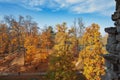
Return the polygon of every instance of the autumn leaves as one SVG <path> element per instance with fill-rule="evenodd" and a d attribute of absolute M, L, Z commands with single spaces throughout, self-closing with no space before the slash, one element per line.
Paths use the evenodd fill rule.
<path fill-rule="evenodd" d="M 6 22 L 6 24 L 0 24 L 0 54 L 11 53 L 21 53 L 21 49 L 18 48 L 24 48 L 25 62 L 25 63 L 33 65 L 31 63 L 38 64 L 41 62 L 46 62 L 47 59 L 49 59 L 49 63 L 48 61 L 49 66 L 47 79 L 50 80 L 77 80 L 76 70 L 82 72 L 82 73 L 87 79 L 88 80 L 101 80 L 101 77 L 104 73 L 105 72 L 104 67 L 104 59 L 99 55 L 107 53 L 106 52 L 105 48 L 104 50 L 104 45 L 102 41 L 102 38 L 100 34 L 99 29 L 100 28 L 97 24 L 93 24 L 89 27 L 87 27 L 85 31 L 84 33 L 83 25 L 84 24 L 79 25 L 80 29 L 80 32 L 76 34 L 77 29 L 74 27 L 68 29 L 66 23 L 56 25 L 56 31 L 53 31 L 52 27 L 48 27 L 41 31 L 38 29 L 37 25 L 33 22 L 32 22 L 30 18 L 25 19 L 22 17 L 20 17 L 18 21 L 13 19 L 9 17 L 7 18 L 9 22 Z M 84 80 L 80 77 L 81 79 L 79 80 Z M 80 35 L 80 36 L 77 35 L 81 34 Z"/>
<path fill-rule="evenodd" d="M 103 47 L 102 38 L 99 31 L 99 25 L 95 24 L 93 24 L 89 27 L 86 28 L 85 32 L 82 37 L 77 37 L 74 33 L 75 29 L 73 28 L 69 30 L 67 28 L 65 24 L 57 26 L 58 31 L 57 32 L 55 36 L 55 40 L 56 42 L 53 49 L 53 53 L 51 54 L 49 66 L 50 68 L 49 74 L 50 76 L 48 77 L 52 80 L 71 80 L 77 80 L 77 75 L 75 74 L 75 70 L 81 71 L 86 78 L 88 80 L 101 80 L 101 76 L 104 75 L 105 72 L 104 67 L 104 59 L 99 55 L 107 53 L 106 52 L 106 51 Z M 81 45 L 82 49 L 76 49 L 79 51 L 79 56 L 77 59 L 74 55 L 76 54 L 76 51 L 75 47 L 78 46 L 78 48 L 80 47 Z M 80 77 L 81 79 L 79 80 L 85 80 L 81 77 Z M 74 60 L 78 59 L 77 60 L 77 61 Z M 75 67 L 75 63 L 76 65 Z M 72 32 L 69 32 L 70 31 Z"/>
<path fill-rule="evenodd" d="M 106 52 L 106 51 L 103 47 L 103 42 L 102 44 L 101 36 L 99 30 L 100 27 L 96 24 L 92 24 L 90 27 L 86 28 L 86 31 L 83 36 L 81 40 L 82 40 L 84 47 L 82 51 L 81 50 L 79 56 L 83 61 L 82 65 L 83 64 L 84 65 L 83 69 L 83 73 L 86 77 L 88 80 L 101 80 L 101 77 L 104 73 L 104 58 L 103 60 L 102 56 L 99 55 L 107 53 Z"/>

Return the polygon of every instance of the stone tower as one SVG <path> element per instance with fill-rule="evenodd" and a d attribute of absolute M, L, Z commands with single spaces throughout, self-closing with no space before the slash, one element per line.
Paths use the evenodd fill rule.
<path fill-rule="evenodd" d="M 112 16 L 112 20 L 116 23 L 114 23 L 115 27 L 113 27 L 105 28 L 105 32 L 107 32 L 109 34 L 107 42 L 106 48 L 109 53 L 110 54 L 107 54 L 103 56 L 106 60 L 106 68 L 107 66 L 106 73 L 106 79 L 104 80 L 120 80 L 120 0 L 115 0 L 116 2 L 116 10 Z"/>

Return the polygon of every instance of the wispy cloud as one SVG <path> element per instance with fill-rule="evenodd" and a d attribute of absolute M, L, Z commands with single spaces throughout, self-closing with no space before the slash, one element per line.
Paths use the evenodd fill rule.
<path fill-rule="evenodd" d="M 115 1 L 113 0 L 13 0 L 15 1 L 11 0 L 0 0 L 0 2 L 5 2 L 14 3 L 24 7 L 28 9 L 30 9 L 40 11 L 44 8 L 52 9 L 50 10 L 52 11 L 56 11 L 64 9 L 71 12 L 79 14 L 84 13 L 95 13 L 97 12 L 102 14 L 107 15 L 111 12 L 112 12 L 115 4 Z"/>
<path fill-rule="evenodd" d="M 80 2 L 82 3 L 76 4 L 76 5 L 71 7 L 70 10 L 79 14 L 80 13 L 91 13 L 98 12 L 106 15 L 106 11 L 110 10 L 109 11 L 109 12 L 113 11 L 113 8 L 115 4 L 113 0 L 89 0 L 85 1 Z"/>

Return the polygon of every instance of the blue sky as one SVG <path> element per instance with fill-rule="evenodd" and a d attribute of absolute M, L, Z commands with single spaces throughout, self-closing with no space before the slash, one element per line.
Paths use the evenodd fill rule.
<path fill-rule="evenodd" d="M 72 26 L 73 24 L 74 18 L 82 18 L 84 23 L 85 23 L 85 26 L 88 26 L 92 24 L 92 23 L 96 23 L 100 25 L 101 29 L 102 30 L 100 30 L 102 34 L 105 34 L 104 29 L 106 27 L 113 26 L 113 21 L 111 19 L 111 14 L 113 14 L 115 10 L 115 1 L 113 0 L 0 0 L 0 20 L 2 19 L 4 15 L 13 15 L 17 17 L 18 15 L 22 15 L 24 16 L 28 15 L 32 16 L 34 21 L 36 21 L 39 25 L 41 27 L 45 25 L 49 25 L 54 26 L 59 23 L 66 22 L 67 22 L 68 26 Z"/>

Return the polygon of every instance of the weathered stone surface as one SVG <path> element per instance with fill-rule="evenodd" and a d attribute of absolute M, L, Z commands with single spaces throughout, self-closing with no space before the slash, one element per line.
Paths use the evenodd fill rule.
<path fill-rule="evenodd" d="M 110 34 L 116 34 L 117 32 L 117 31 L 116 27 L 108 27 L 110 28 L 105 28 L 105 32 L 109 33 Z"/>
<path fill-rule="evenodd" d="M 116 12 L 114 12 L 114 14 L 112 16 L 112 20 L 116 22 L 114 23 L 115 27 L 105 28 L 105 30 L 109 35 L 107 43 L 106 48 L 109 53 L 110 54 L 107 54 L 103 56 L 106 60 L 106 64 L 109 64 L 105 66 L 107 67 L 106 74 L 106 79 L 104 80 L 120 80 L 120 0 L 115 0 L 116 2 Z"/>
<path fill-rule="evenodd" d="M 116 37 L 117 36 L 113 34 L 109 34 L 107 41 L 108 44 L 113 44 L 117 43 Z"/>
<path fill-rule="evenodd" d="M 116 12 L 119 8 L 120 10 L 120 1 L 119 0 L 115 0 L 116 2 Z"/>
<path fill-rule="evenodd" d="M 120 41 L 120 34 L 116 35 L 116 40 L 119 41 Z"/>
<path fill-rule="evenodd" d="M 120 33 L 120 26 L 115 27 L 117 28 L 117 33 Z"/>
<path fill-rule="evenodd" d="M 119 12 L 115 12 L 112 16 L 112 20 L 115 21 L 118 19 L 120 19 L 120 15 Z"/>
<path fill-rule="evenodd" d="M 120 27 L 120 19 L 116 21 L 115 21 L 114 25 L 118 27 Z"/>
<path fill-rule="evenodd" d="M 120 5 L 119 5 L 117 10 L 115 11 L 120 12 L 120 7 L 119 9 L 120 6 Z"/>
<path fill-rule="evenodd" d="M 110 53 L 116 53 L 116 48 L 117 44 L 107 44 L 106 46 L 106 50 Z"/>
<path fill-rule="evenodd" d="M 120 59 L 120 51 L 118 54 L 118 55 Z"/>
<path fill-rule="evenodd" d="M 111 54 L 107 54 L 103 56 L 105 59 L 112 63 L 117 64 L 119 59 L 117 55 Z"/>
<path fill-rule="evenodd" d="M 120 52 L 120 42 L 117 44 L 116 51 Z M 118 54 L 119 54 L 119 53 L 118 52 Z"/>

